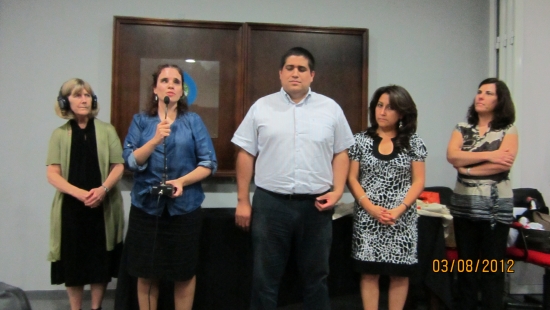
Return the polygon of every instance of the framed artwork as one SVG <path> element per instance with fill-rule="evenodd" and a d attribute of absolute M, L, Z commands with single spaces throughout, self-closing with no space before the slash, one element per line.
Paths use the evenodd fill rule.
<path fill-rule="evenodd" d="M 311 51 L 316 60 L 315 77 L 311 90 L 332 98 L 342 106 L 353 133 L 367 128 L 368 64 L 368 30 L 355 28 L 329 28 L 271 24 L 165 20 L 115 16 L 114 23 L 111 123 L 115 126 L 121 140 L 125 138 L 133 115 L 144 110 L 152 98 L 152 75 L 159 64 L 176 64 L 184 70 L 184 91 L 188 98 L 190 110 L 200 115 L 210 134 L 215 148 L 219 167 L 216 176 L 235 176 L 235 148 L 230 141 L 235 131 L 252 104 L 261 97 L 278 91 L 281 86 L 278 75 L 280 68 L 280 58 L 290 47 L 301 46 Z"/>

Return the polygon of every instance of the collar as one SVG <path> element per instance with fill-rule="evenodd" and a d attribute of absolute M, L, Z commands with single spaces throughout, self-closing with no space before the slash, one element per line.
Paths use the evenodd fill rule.
<path fill-rule="evenodd" d="M 308 93 L 306 95 L 300 102 L 296 103 L 295 103 L 289 95 L 289 94 L 285 92 L 283 88 L 281 86 L 280 92 L 286 100 L 285 99 L 286 103 L 288 103 L 294 105 L 299 105 L 305 103 L 311 98 L 312 94 L 311 88 L 308 89 Z"/>

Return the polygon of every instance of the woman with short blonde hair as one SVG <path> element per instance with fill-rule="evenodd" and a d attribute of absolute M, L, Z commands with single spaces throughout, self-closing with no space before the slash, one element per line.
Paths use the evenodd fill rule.
<path fill-rule="evenodd" d="M 67 81 L 61 86 L 55 107 L 57 115 L 69 121 L 54 130 L 50 140 L 47 161 L 47 180 L 56 188 L 51 213 L 50 244 L 48 259 L 51 263 L 51 284 L 65 284 L 72 310 L 82 309 L 83 285 L 91 284 L 92 309 L 100 309 L 106 285 L 117 275 L 122 246 L 123 228 L 123 212 L 122 197 L 117 184 L 124 170 L 120 140 L 113 126 L 96 118 L 98 110 L 97 98 L 89 84 L 83 80 L 75 78 Z"/>

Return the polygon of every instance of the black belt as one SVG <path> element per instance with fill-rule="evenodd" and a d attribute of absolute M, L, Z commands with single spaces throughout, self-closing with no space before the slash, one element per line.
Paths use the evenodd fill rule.
<path fill-rule="evenodd" d="M 472 176 L 464 174 L 458 174 L 458 177 L 463 179 L 480 180 L 490 180 L 495 181 L 499 183 L 505 180 L 509 180 L 509 171 L 505 171 L 505 172 L 498 173 L 493 175 L 485 176 Z"/>
<path fill-rule="evenodd" d="M 275 197 L 286 200 L 314 200 L 318 197 L 323 195 L 329 192 L 329 190 L 326 191 L 322 193 L 316 194 L 283 194 L 274 192 L 264 189 L 260 187 L 257 187 L 257 189 L 262 191 Z"/>

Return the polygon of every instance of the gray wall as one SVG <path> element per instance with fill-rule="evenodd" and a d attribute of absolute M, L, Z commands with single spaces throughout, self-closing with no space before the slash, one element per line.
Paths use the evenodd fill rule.
<path fill-rule="evenodd" d="M 546 199 L 546 204 L 550 206 L 550 140 L 547 136 L 550 132 L 550 100 L 548 94 L 550 83 L 550 59 L 549 55 L 550 47 L 550 1 L 544 0 L 522 1 L 523 9 L 523 28 L 515 33 L 521 39 L 520 54 L 515 64 L 519 70 L 519 80 L 521 92 L 515 95 L 516 108 L 520 113 L 517 121 L 519 134 L 520 151 L 515 164 L 518 165 L 520 183 L 514 187 L 529 187 L 538 188 Z"/>
<path fill-rule="evenodd" d="M 99 119 L 110 121 L 110 105 L 113 15 L 174 19 L 295 24 L 316 26 L 361 27 L 370 29 L 369 95 L 378 87 L 389 83 L 400 84 L 409 90 L 419 109 L 419 133 L 428 146 L 427 185 L 453 185 L 454 171 L 445 160 L 445 149 L 454 124 L 462 120 L 476 90 L 477 83 L 487 76 L 489 53 L 489 1 L 393 0 L 357 0 L 335 1 L 184 0 L 130 1 L 99 0 L 95 1 L 29 0 L 16 1 L 0 0 L 0 150 L 0 161 L 3 165 L 0 177 L 1 212 L 0 221 L 0 280 L 27 290 L 64 289 L 49 284 L 49 263 L 45 261 L 48 243 L 50 205 L 55 190 L 46 181 L 44 165 L 49 137 L 54 128 L 64 123 L 52 112 L 59 86 L 70 77 L 80 77 L 90 82 L 98 96 L 101 109 Z M 205 207 L 234 207 L 236 199 L 234 182 L 207 181 Z M 129 208 L 129 181 L 125 180 L 125 211 Z M 352 201 L 348 194 L 343 200 Z"/>

